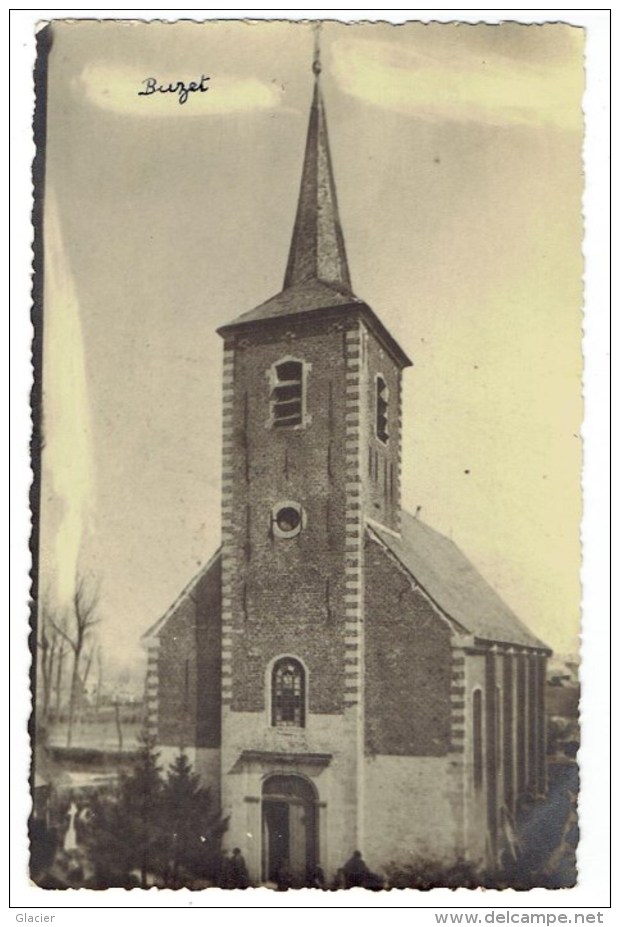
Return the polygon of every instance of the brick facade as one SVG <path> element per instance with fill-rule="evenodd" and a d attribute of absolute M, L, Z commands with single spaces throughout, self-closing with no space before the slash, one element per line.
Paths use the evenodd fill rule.
<path fill-rule="evenodd" d="M 368 538 L 365 545 L 366 645 L 365 688 L 366 696 L 366 750 L 370 755 L 382 754 L 408 756 L 445 756 L 450 748 L 451 633 L 447 623 L 441 619 L 426 596 L 394 562 L 379 544 Z"/>
<path fill-rule="evenodd" d="M 358 672 L 350 668 L 359 663 L 358 645 L 361 578 L 361 542 L 364 518 L 369 515 L 391 526 L 397 523 L 399 478 L 399 371 L 354 314 L 300 325 L 293 320 L 249 330 L 226 343 L 235 385 L 225 397 L 226 493 L 224 504 L 226 562 L 235 565 L 226 581 L 226 597 L 231 705 L 237 711 L 263 711 L 265 704 L 265 672 L 272 659 L 281 654 L 296 654 L 306 663 L 310 678 L 317 681 L 309 690 L 309 711 L 324 713 L 341 712 L 350 693 L 359 687 Z M 304 364 L 305 424 L 295 429 L 273 428 L 270 419 L 270 371 L 285 358 Z M 381 370 L 395 400 L 389 416 L 392 429 L 388 446 L 381 448 L 373 433 L 375 374 Z M 296 501 L 304 511 L 304 530 L 292 540 L 278 538 L 272 529 L 272 512 L 278 502 Z M 367 463 L 371 449 L 379 458 L 371 477 Z"/>
<path fill-rule="evenodd" d="M 160 633 L 157 666 L 158 685 L 157 736 L 161 744 L 179 747 L 217 748 L 220 744 L 221 727 L 221 562 L 217 557 L 173 610 Z"/>
<path fill-rule="evenodd" d="M 345 333 L 323 325 L 306 332 L 300 344 L 293 325 L 273 331 L 253 331 L 237 341 L 234 353 L 235 386 L 231 415 L 232 463 L 229 472 L 231 486 L 228 549 L 237 567 L 230 582 L 232 710 L 261 712 L 265 706 L 265 671 L 270 662 L 280 654 L 296 654 L 306 663 L 310 679 L 320 678 L 321 684 L 310 687 L 310 711 L 329 712 L 343 710 L 343 635 L 345 512 L 344 422 L 345 418 Z M 275 363 L 287 357 L 299 359 L 306 367 L 306 425 L 296 430 L 271 428 L 269 372 Z M 289 540 L 276 537 L 272 528 L 272 511 L 278 502 L 294 500 L 304 509 L 305 525 L 299 536 Z"/>

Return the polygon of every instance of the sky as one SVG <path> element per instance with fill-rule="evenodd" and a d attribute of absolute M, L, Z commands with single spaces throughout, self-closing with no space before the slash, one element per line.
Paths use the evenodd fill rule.
<path fill-rule="evenodd" d="M 45 225 L 46 251 L 41 585 L 46 596 L 61 606 L 71 595 L 76 569 L 99 584 L 100 637 L 109 659 L 134 666 L 140 654 L 139 637 L 166 609 L 219 544 L 221 341 L 214 329 L 277 293 L 282 284 L 295 211 L 312 85 L 312 33 L 309 25 L 284 23 L 122 23 L 108 22 L 55 23 L 49 71 Z M 370 304 L 415 363 L 404 375 L 403 505 L 452 538 L 531 629 L 560 653 L 576 651 L 579 629 L 581 419 L 583 29 L 562 25 L 371 24 L 351 26 L 327 22 L 322 31 L 323 87 L 338 198 L 354 292 Z M 208 75 L 210 88 L 180 104 L 174 94 L 139 95 L 144 79 L 197 81 Z"/>

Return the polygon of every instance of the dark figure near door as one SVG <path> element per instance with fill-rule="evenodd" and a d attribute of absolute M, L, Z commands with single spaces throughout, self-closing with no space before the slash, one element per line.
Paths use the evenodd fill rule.
<path fill-rule="evenodd" d="M 366 876 L 370 873 L 363 859 L 360 850 L 355 850 L 351 858 L 345 864 L 343 868 L 344 878 L 345 883 L 344 887 L 348 889 L 356 887 L 364 887 Z"/>
<path fill-rule="evenodd" d="M 248 888 L 250 883 L 246 864 L 243 856 L 239 848 L 234 848 L 232 856 L 229 861 L 228 866 L 228 878 L 227 876 L 228 887 L 232 889 L 243 889 Z"/>
<path fill-rule="evenodd" d="M 356 887 L 360 887 L 372 890 L 379 890 L 383 888 L 383 881 L 380 876 L 370 871 L 366 865 L 359 850 L 355 850 L 351 858 L 345 864 L 342 871 L 344 878 L 344 888 L 348 889 Z"/>
<path fill-rule="evenodd" d="M 308 887 L 324 890 L 326 889 L 325 875 L 320 865 L 316 865 L 310 874 L 310 877 L 308 883 Z"/>
<path fill-rule="evenodd" d="M 218 867 L 217 883 L 220 888 L 225 889 L 231 888 L 229 881 L 229 876 L 230 858 L 227 850 L 222 850 L 219 860 Z"/>
<path fill-rule="evenodd" d="M 286 860 L 283 860 L 279 866 L 276 878 L 277 891 L 286 891 L 293 887 L 293 880 Z"/>

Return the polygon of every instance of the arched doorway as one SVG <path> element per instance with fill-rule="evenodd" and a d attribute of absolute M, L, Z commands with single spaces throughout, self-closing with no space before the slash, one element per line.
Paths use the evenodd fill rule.
<path fill-rule="evenodd" d="M 278 881 L 278 876 L 283 870 L 287 870 L 294 886 L 306 885 L 317 863 L 317 830 L 316 795 L 312 785 L 306 779 L 296 775 L 273 775 L 264 781 L 262 792 L 262 859 L 263 879 L 267 881 Z"/>

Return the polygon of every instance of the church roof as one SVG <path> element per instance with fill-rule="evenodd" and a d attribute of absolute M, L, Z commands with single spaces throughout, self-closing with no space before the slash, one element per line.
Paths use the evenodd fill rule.
<path fill-rule="evenodd" d="M 550 651 L 548 647 L 529 630 L 486 581 L 460 550 L 455 543 L 416 518 L 403 511 L 400 537 L 374 523 L 371 529 L 443 613 L 455 621 L 476 638 L 488 642 L 500 642 Z"/>
<path fill-rule="evenodd" d="M 356 305 L 365 305 L 362 300 L 350 292 L 339 289 L 334 285 L 315 278 L 302 281 L 290 286 L 257 307 L 238 317 L 232 325 L 272 318 L 297 315 L 310 311 Z"/>
<path fill-rule="evenodd" d="M 192 578 L 186 585 L 164 614 L 157 619 L 141 636 L 140 641 L 145 645 L 156 639 L 170 618 L 184 601 L 192 596 L 196 588 L 203 578 L 207 576 L 218 564 L 221 556 L 221 546 Z"/>
<path fill-rule="evenodd" d="M 284 318 L 300 320 L 308 316 L 330 316 L 356 309 L 386 349 L 401 367 L 411 366 L 411 361 L 371 308 L 361 299 L 353 294 L 339 290 L 335 286 L 318 279 L 311 279 L 291 286 L 255 308 L 243 314 L 233 322 L 219 328 L 218 332 L 223 335 L 233 331 L 239 326 Z"/>

